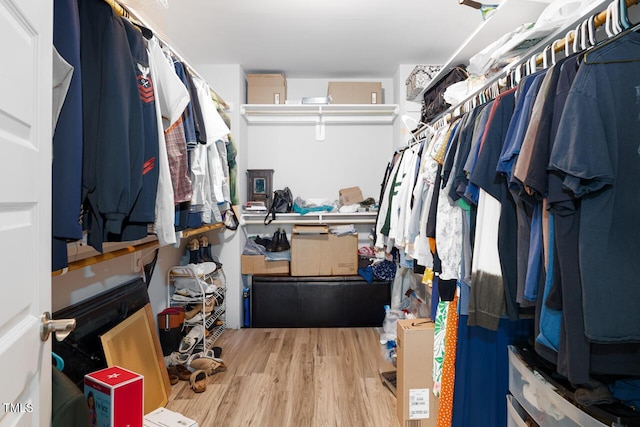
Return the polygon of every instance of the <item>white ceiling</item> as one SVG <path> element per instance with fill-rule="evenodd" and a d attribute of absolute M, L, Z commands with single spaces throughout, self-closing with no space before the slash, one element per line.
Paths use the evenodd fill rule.
<path fill-rule="evenodd" d="M 247 72 L 284 72 L 288 78 L 392 78 L 399 64 L 440 64 L 446 61 L 460 45 L 482 22 L 481 13 L 454 0 L 168 0 L 168 9 L 147 6 L 155 0 L 128 0 L 129 4 L 181 55 L 193 66 L 204 64 L 238 64 Z"/>

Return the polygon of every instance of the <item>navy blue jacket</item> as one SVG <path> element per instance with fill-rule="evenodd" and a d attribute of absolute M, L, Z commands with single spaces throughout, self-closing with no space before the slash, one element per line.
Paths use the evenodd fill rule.
<path fill-rule="evenodd" d="M 142 112 L 134 63 L 129 47 L 126 31 L 121 20 L 107 3 L 101 0 L 82 0 L 78 2 L 80 15 L 84 135 L 82 192 L 85 210 L 85 227 L 89 230 L 88 243 L 101 252 L 105 233 L 121 234 L 123 222 L 130 212 L 142 188 L 144 156 L 144 130 L 142 124 Z"/>

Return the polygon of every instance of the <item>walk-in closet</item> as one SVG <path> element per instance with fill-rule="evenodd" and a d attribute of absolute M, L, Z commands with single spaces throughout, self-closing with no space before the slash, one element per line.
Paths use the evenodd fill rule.
<path fill-rule="evenodd" d="M 4 279 L 0 321 L 0 361 L 6 369 L 1 393 L 0 426 L 105 427 L 298 427 L 627 427 L 640 426 L 640 326 L 638 188 L 640 177 L 640 11 L 637 0 L 500 0 L 486 4 L 472 0 L 343 1 L 97 0 L 8 0 L 0 3 L 0 31 L 5 60 L 0 87 L 0 162 L 0 251 Z"/>

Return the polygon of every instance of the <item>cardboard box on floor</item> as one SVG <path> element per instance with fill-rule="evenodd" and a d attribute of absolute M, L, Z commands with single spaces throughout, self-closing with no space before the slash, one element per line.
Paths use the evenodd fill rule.
<path fill-rule="evenodd" d="M 361 191 L 359 187 L 348 187 L 350 188 L 339 189 L 339 203 L 343 206 L 351 205 L 362 202 L 364 200 Z"/>
<path fill-rule="evenodd" d="M 357 235 L 338 236 L 330 233 L 328 225 L 304 225 L 296 224 L 293 229 L 291 240 L 291 276 L 320 276 L 343 275 L 357 275 L 358 261 L 357 247 L 358 241 Z"/>
<path fill-rule="evenodd" d="M 397 399 L 397 415 L 401 426 L 410 425 L 414 427 L 435 427 L 437 423 L 438 401 L 433 394 L 433 388 L 432 369 L 433 361 L 434 323 L 429 320 L 421 319 L 402 319 L 397 321 L 397 389 L 396 393 Z"/>
<path fill-rule="evenodd" d="M 382 87 L 381 82 L 328 82 L 328 96 L 331 96 L 333 104 L 382 104 Z"/>
<path fill-rule="evenodd" d="M 259 275 L 280 274 L 289 274 L 289 261 L 284 260 L 274 261 L 267 261 L 264 255 L 241 255 L 241 274 Z"/>
<path fill-rule="evenodd" d="M 286 82 L 286 77 L 282 74 L 247 74 L 247 104 L 285 104 L 287 87 Z"/>
<path fill-rule="evenodd" d="M 166 409 L 168 408 L 161 407 L 144 416 L 144 427 L 198 427 L 198 422 L 192 419 L 186 417 L 179 413 Z"/>

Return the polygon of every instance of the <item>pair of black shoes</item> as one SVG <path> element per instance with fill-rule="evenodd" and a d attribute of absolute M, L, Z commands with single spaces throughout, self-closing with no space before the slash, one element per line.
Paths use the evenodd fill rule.
<path fill-rule="evenodd" d="M 206 236 L 200 236 L 199 239 L 193 239 L 188 243 L 189 257 L 189 263 L 196 264 L 204 262 L 213 262 L 217 265 L 217 269 L 221 268 L 223 265 L 214 259 L 211 253 L 211 247 Z"/>
<path fill-rule="evenodd" d="M 271 245 L 267 249 L 267 251 L 274 252 L 280 252 L 285 251 L 290 249 L 290 245 L 285 231 L 279 227 L 278 230 L 275 232 L 271 241 Z"/>
<path fill-rule="evenodd" d="M 290 249 L 290 245 L 285 231 L 279 227 L 271 239 L 267 238 L 256 237 L 255 242 L 265 247 L 267 252 L 280 252 L 285 251 Z"/>

